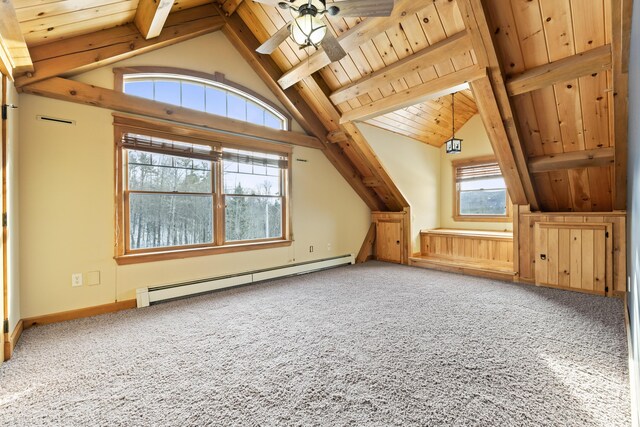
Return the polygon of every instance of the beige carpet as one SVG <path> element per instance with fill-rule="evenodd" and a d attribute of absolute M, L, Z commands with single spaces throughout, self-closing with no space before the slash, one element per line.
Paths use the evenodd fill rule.
<path fill-rule="evenodd" d="M 347 426 L 629 426 L 630 418 L 626 341 L 621 300 L 495 281 L 375 262 L 370 262 L 221 292 L 141 309 L 25 330 L 13 359 L 0 367 L 0 425 L 5 426 Z"/>

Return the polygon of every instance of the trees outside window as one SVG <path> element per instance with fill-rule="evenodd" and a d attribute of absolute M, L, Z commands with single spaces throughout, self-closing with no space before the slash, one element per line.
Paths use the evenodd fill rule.
<path fill-rule="evenodd" d="M 288 188 L 290 147 L 242 134 L 242 124 L 237 132 L 216 132 L 187 125 L 171 124 L 145 119 L 142 125 L 139 120 L 114 114 L 116 137 L 116 260 L 120 263 L 140 262 L 289 245 L 289 227 Z M 210 74 L 164 67 L 128 67 L 115 70 L 115 87 L 126 94 L 280 130 L 288 130 L 290 119 L 276 106 L 250 90 L 227 80 L 220 73 Z"/>
<path fill-rule="evenodd" d="M 460 221 L 495 220 L 495 221 L 508 220 L 511 215 L 511 206 L 505 182 L 497 162 L 493 159 L 470 159 L 470 160 L 453 161 L 454 175 L 454 219 Z"/>
<path fill-rule="evenodd" d="M 256 148 L 224 146 L 218 142 L 187 138 L 180 140 L 178 135 L 164 135 L 155 130 L 116 125 L 117 146 L 118 228 L 124 234 L 118 238 L 118 256 L 216 248 L 221 251 L 226 248 L 248 245 L 287 241 L 289 155 L 290 149 L 272 144 L 260 143 Z"/>

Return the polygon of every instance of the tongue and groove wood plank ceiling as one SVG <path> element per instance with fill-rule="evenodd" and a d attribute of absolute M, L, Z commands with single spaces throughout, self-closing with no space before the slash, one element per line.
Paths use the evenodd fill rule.
<path fill-rule="evenodd" d="M 317 137 L 324 152 L 372 210 L 400 210 L 408 205 L 353 122 L 361 121 L 439 148 L 451 135 L 452 126 L 458 129 L 477 112 L 481 114 L 515 203 L 546 211 L 611 211 L 625 208 L 626 176 L 626 59 L 629 0 L 396 0 L 391 17 L 360 18 L 328 16 L 329 28 L 348 55 L 332 63 L 321 49 L 301 49 L 289 38 L 270 55 L 257 54 L 253 50 L 291 20 L 290 11 L 249 0 L 162 0 L 162 7 L 170 7 L 169 23 L 188 11 L 221 16 L 221 28 L 310 135 Z M 35 71 L 25 74 L 16 66 L 16 86 L 27 93 L 39 71 L 46 65 L 42 51 L 80 53 L 69 48 L 117 26 L 134 27 L 137 12 L 155 2 L 144 0 L 12 0 L 13 10 L 25 45 L 30 49 Z M 91 61 L 102 64 L 122 59 L 118 54 L 106 55 L 99 51 L 100 59 L 87 59 L 83 65 L 76 62 L 57 74 L 70 75 L 93 67 Z M 451 94 L 455 90 L 455 124 L 452 120 Z M 482 90 L 483 100 L 476 105 L 473 93 Z M 83 48 L 86 53 L 94 48 L 91 43 Z M 139 32 L 133 40 L 145 39 Z"/>

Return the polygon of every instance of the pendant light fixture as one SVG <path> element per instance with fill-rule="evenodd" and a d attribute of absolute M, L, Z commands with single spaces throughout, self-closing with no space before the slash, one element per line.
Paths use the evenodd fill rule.
<path fill-rule="evenodd" d="M 454 108 L 455 94 L 454 92 L 452 95 L 452 135 L 451 139 L 450 139 L 445 142 L 446 148 L 446 154 L 455 154 L 461 152 L 461 145 L 462 139 L 455 138 L 455 112 Z"/>

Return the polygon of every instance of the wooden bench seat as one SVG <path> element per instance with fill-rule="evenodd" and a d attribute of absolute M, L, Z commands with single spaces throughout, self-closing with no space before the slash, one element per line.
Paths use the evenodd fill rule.
<path fill-rule="evenodd" d="M 512 280 L 514 275 L 513 266 L 513 234 L 509 232 L 474 230 L 440 229 L 420 231 L 421 253 L 410 258 L 410 265 L 484 276 L 508 280 Z"/>

